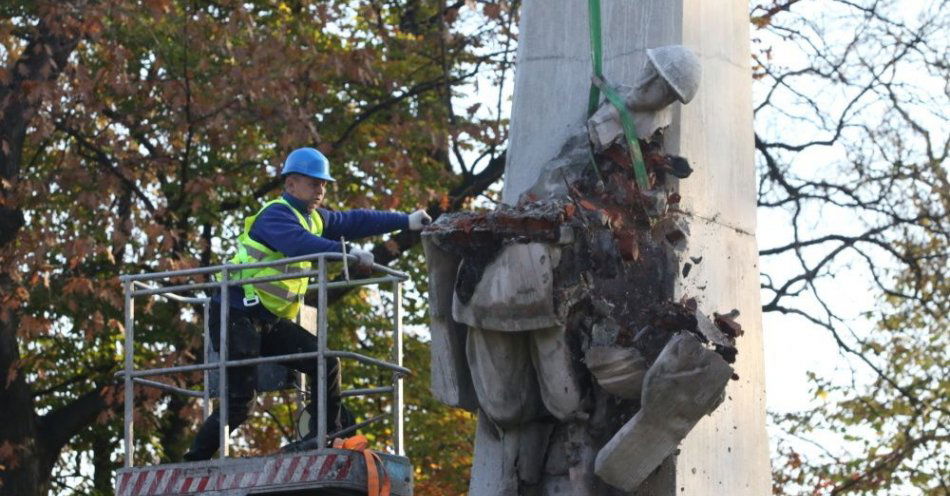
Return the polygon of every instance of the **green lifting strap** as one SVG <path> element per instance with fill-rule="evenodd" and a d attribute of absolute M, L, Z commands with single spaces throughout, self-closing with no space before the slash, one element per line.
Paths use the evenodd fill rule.
<path fill-rule="evenodd" d="M 628 145 L 629 152 L 633 166 L 637 183 L 641 190 L 647 190 L 649 186 L 646 170 L 638 141 L 638 137 L 632 116 L 621 98 L 614 88 L 607 84 L 603 75 L 601 23 L 601 15 L 600 0 L 588 0 L 589 12 L 591 54 L 594 73 L 589 95 L 588 116 L 593 115 L 597 108 L 600 98 L 601 90 L 607 99 L 618 111 Z M 591 154 L 592 163 L 596 170 L 596 165 Z"/>

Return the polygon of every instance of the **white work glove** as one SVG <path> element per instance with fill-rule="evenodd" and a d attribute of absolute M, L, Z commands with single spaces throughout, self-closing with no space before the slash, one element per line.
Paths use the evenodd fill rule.
<path fill-rule="evenodd" d="M 421 230 L 425 226 L 426 226 L 432 222 L 432 220 L 425 210 L 420 209 L 416 211 L 409 215 L 409 229 L 415 231 Z"/>
<path fill-rule="evenodd" d="M 353 247 L 349 252 L 349 254 L 355 256 L 357 259 L 357 266 L 362 269 L 367 270 L 371 269 L 373 265 L 374 261 L 374 256 L 372 252 Z"/>

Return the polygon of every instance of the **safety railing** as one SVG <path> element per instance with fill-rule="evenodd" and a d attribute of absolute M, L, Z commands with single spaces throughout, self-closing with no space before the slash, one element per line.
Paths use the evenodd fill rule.
<path fill-rule="evenodd" d="M 123 378 L 125 387 L 124 430 L 125 467 L 132 467 L 134 460 L 134 388 L 136 384 L 203 399 L 204 418 L 210 415 L 212 400 L 209 387 L 209 371 L 218 369 L 218 409 L 220 417 L 220 458 L 228 457 L 230 429 L 228 421 L 227 368 L 308 359 L 317 359 L 317 447 L 327 446 L 327 424 L 326 411 L 327 393 L 326 374 L 326 358 L 349 359 L 393 371 L 393 382 L 391 386 L 342 391 L 342 397 L 392 393 L 393 453 L 404 456 L 403 427 L 403 378 L 412 372 L 403 366 L 403 345 L 401 303 L 401 283 L 408 279 L 407 274 L 374 263 L 373 272 L 383 275 L 364 279 L 350 279 L 346 263 L 356 261 L 356 257 L 342 253 L 324 253 L 249 264 L 230 264 L 149 274 L 127 275 L 119 277 L 123 285 L 125 314 L 124 369 L 116 374 Z M 228 361 L 228 342 L 229 292 L 237 285 L 303 278 L 316 278 L 316 282 L 309 285 L 308 291 L 317 289 L 317 351 Z M 205 363 L 139 370 L 134 369 L 135 332 L 134 327 L 134 297 L 153 295 L 184 303 L 200 305 L 203 310 Z M 348 351 L 329 350 L 327 344 L 327 301 L 329 289 L 382 284 L 392 283 L 393 299 L 393 363 Z M 210 298 L 203 296 L 187 296 L 180 294 L 216 288 L 220 291 L 219 361 L 210 364 L 209 322 Z M 281 265 L 305 261 L 317 261 L 317 269 L 248 279 L 233 280 L 232 275 L 237 271 Z M 198 371 L 204 372 L 202 391 L 181 388 L 145 378 Z M 162 280 L 216 274 L 219 280 L 212 282 L 157 286 Z M 327 263 L 333 261 L 344 262 L 345 280 L 329 281 L 327 277 Z M 342 435 L 384 418 L 383 414 L 332 434 Z"/>

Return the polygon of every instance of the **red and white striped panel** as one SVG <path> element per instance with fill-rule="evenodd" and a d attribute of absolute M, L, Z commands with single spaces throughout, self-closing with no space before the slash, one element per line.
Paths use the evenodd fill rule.
<path fill-rule="evenodd" d="M 145 496 L 182 495 L 231 490 L 307 482 L 330 481 L 345 481 L 349 475 L 353 457 L 334 454 L 297 454 L 273 456 L 262 465 L 258 463 L 233 466 L 224 468 L 212 467 L 198 469 L 190 467 L 162 468 L 144 468 L 119 474 L 116 483 L 116 496 Z"/>

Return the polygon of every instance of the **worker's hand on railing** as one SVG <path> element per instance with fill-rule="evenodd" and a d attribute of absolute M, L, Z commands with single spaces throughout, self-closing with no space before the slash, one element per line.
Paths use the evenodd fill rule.
<path fill-rule="evenodd" d="M 372 252 L 353 247 L 348 254 L 355 256 L 357 260 L 356 263 L 356 267 L 363 272 L 368 272 L 372 270 L 374 262 L 374 256 Z"/>
<path fill-rule="evenodd" d="M 410 230 L 418 231 L 424 228 L 422 227 L 429 225 L 432 221 L 431 217 L 427 213 L 425 210 L 420 209 L 416 211 L 409 215 L 409 226 Z"/>

